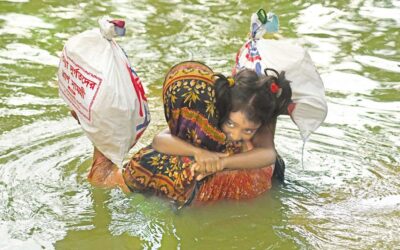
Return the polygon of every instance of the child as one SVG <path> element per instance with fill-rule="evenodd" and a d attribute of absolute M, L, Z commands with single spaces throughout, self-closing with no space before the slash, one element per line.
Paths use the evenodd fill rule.
<path fill-rule="evenodd" d="M 222 75 L 215 75 L 206 65 L 196 62 L 183 62 L 173 67 L 166 76 L 163 88 L 164 111 L 169 128 L 155 137 L 151 146 L 146 147 L 136 153 L 125 167 L 123 173 L 124 183 L 133 191 L 148 191 L 166 196 L 181 204 L 188 204 L 191 200 L 204 201 L 223 199 L 243 199 L 256 197 L 270 188 L 276 155 L 273 138 L 276 117 L 285 111 L 291 95 L 289 83 L 282 73 L 279 77 L 265 76 L 259 77 L 253 70 L 243 70 L 236 74 L 234 78 L 227 78 Z"/>

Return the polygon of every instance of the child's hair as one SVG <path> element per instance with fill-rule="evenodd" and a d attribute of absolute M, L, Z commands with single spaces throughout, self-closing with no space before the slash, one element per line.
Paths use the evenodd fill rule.
<path fill-rule="evenodd" d="M 215 88 L 216 92 L 216 107 L 220 117 L 220 126 L 227 120 L 231 112 L 242 111 L 250 121 L 264 125 L 274 120 L 280 114 L 286 113 L 287 106 L 291 101 L 291 97 L 292 93 L 289 82 L 285 77 L 285 72 L 283 71 L 279 74 L 275 69 L 267 69 L 264 71 L 265 75 L 258 76 L 255 71 L 248 69 L 243 69 L 236 74 L 232 80 L 221 74 L 216 74 Z M 266 74 L 270 71 L 274 72 L 276 76 Z"/>

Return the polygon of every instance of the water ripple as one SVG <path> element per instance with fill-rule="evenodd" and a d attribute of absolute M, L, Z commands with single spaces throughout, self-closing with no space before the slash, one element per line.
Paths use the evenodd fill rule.
<path fill-rule="evenodd" d="M 15 43 L 6 45 L 5 49 L 0 50 L 0 59 L 4 57 L 3 62 L 11 61 L 16 62 L 23 60 L 43 65 L 58 66 L 59 60 L 57 56 L 51 55 L 48 51 L 35 47 L 25 44 Z"/>
<path fill-rule="evenodd" d="M 11 34 L 16 35 L 24 37 L 30 37 L 33 30 L 38 29 L 53 29 L 54 25 L 50 23 L 47 23 L 40 18 L 35 16 L 22 14 L 13 13 L 9 13 L 4 15 L 0 15 L 0 20 L 6 21 L 5 22 L 0 29 L 0 35 Z"/>
<path fill-rule="evenodd" d="M 225 202 L 194 207 L 176 213 L 165 200 L 135 194 L 128 196 L 117 190 L 107 191 L 91 188 L 86 179 L 93 147 L 74 120 L 67 116 L 67 108 L 57 96 L 56 73 L 58 54 L 66 40 L 72 35 L 96 26 L 99 16 L 109 15 L 126 20 L 127 36 L 117 40 L 124 47 L 146 88 L 152 113 L 152 124 L 131 153 L 151 142 L 153 135 L 166 127 L 162 110 L 161 85 L 164 75 L 170 66 L 182 60 L 198 60 L 206 62 L 217 72 L 230 73 L 237 50 L 246 39 L 250 13 L 261 6 L 257 1 L 227 3 L 217 0 L 152 1 L 144 0 L 91 1 L 83 3 L 69 3 L 51 0 L 47 1 L 10 1 L 0 3 L 3 11 L 0 15 L 0 92 L 0 117 L 1 121 L 0 144 L 0 248 L 7 247 L 39 249 L 54 249 L 53 244 L 61 239 L 67 248 L 75 244 L 81 248 L 105 247 L 109 240 L 117 247 L 153 249 L 239 248 L 248 249 L 299 249 L 367 248 L 392 249 L 399 245 L 398 226 L 399 222 L 400 152 L 400 120 L 398 47 L 399 1 L 358 0 L 347 3 L 336 1 L 317 3 L 305 1 L 270 3 L 263 7 L 270 8 L 280 16 L 282 36 L 294 38 L 308 49 L 325 83 L 329 112 L 325 123 L 313 134 L 305 145 L 304 164 L 302 164 L 302 143 L 298 130 L 288 116 L 279 119 L 275 144 L 286 162 L 286 184 L 275 186 L 267 195 L 248 202 Z M 88 246 L 80 246 L 86 239 Z"/>

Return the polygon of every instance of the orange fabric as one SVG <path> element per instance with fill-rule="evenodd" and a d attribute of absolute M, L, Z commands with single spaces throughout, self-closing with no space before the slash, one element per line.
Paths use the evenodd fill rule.
<path fill-rule="evenodd" d="M 242 170 L 226 171 L 220 172 L 206 179 L 200 188 L 196 198 L 197 201 L 214 201 L 223 199 L 234 200 L 250 199 L 256 197 L 270 189 L 272 185 L 271 179 L 273 174 L 274 167 L 271 164 L 271 166 L 258 169 Z"/>

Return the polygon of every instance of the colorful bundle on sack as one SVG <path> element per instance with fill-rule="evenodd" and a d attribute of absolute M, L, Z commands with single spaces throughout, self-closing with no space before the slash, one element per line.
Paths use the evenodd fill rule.
<path fill-rule="evenodd" d="M 124 158 L 129 149 L 137 142 L 149 123 L 150 117 L 147 101 L 141 81 L 131 66 L 129 61 L 121 47 L 112 38 L 124 34 L 124 21 L 114 21 L 106 17 L 99 20 L 100 29 L 92 29 L 71 37 L 66 43 L 62 52 L 58 72 L 59 94 L 76 113 L 79 119 L 82 128 L 87 136 L 100 151 L 116 165 L 121 166 Z"/>
<path fill-rule="evenodd" d="M 323 83 L 307 51 L 302 47 L 289 40 L 279 40 L 263 39 L 262 37 L 265 32 L 276 32 L 278 23 L 276 15 L 270 13 L 262 15 L 261 9 L 257 14 L 252 14 L 250 29 L 250 38 L 241 48 L 237 54 L 235 67 L 232 72 L 234 73 L 243 68 L 249 68 L 254 70 L 259 74 L 263 74 L 265 68 L 272 68 L 278 71 L 285 71 L 287 79 L 291 81 L 292 97 L 293 105 L 289 111 L 291 117 L 299 129 L 303 140 L 306 140 L 322 123 L 325 119 L 327 114 L 327 106 L 325 98 L 325 92 Z"/>

